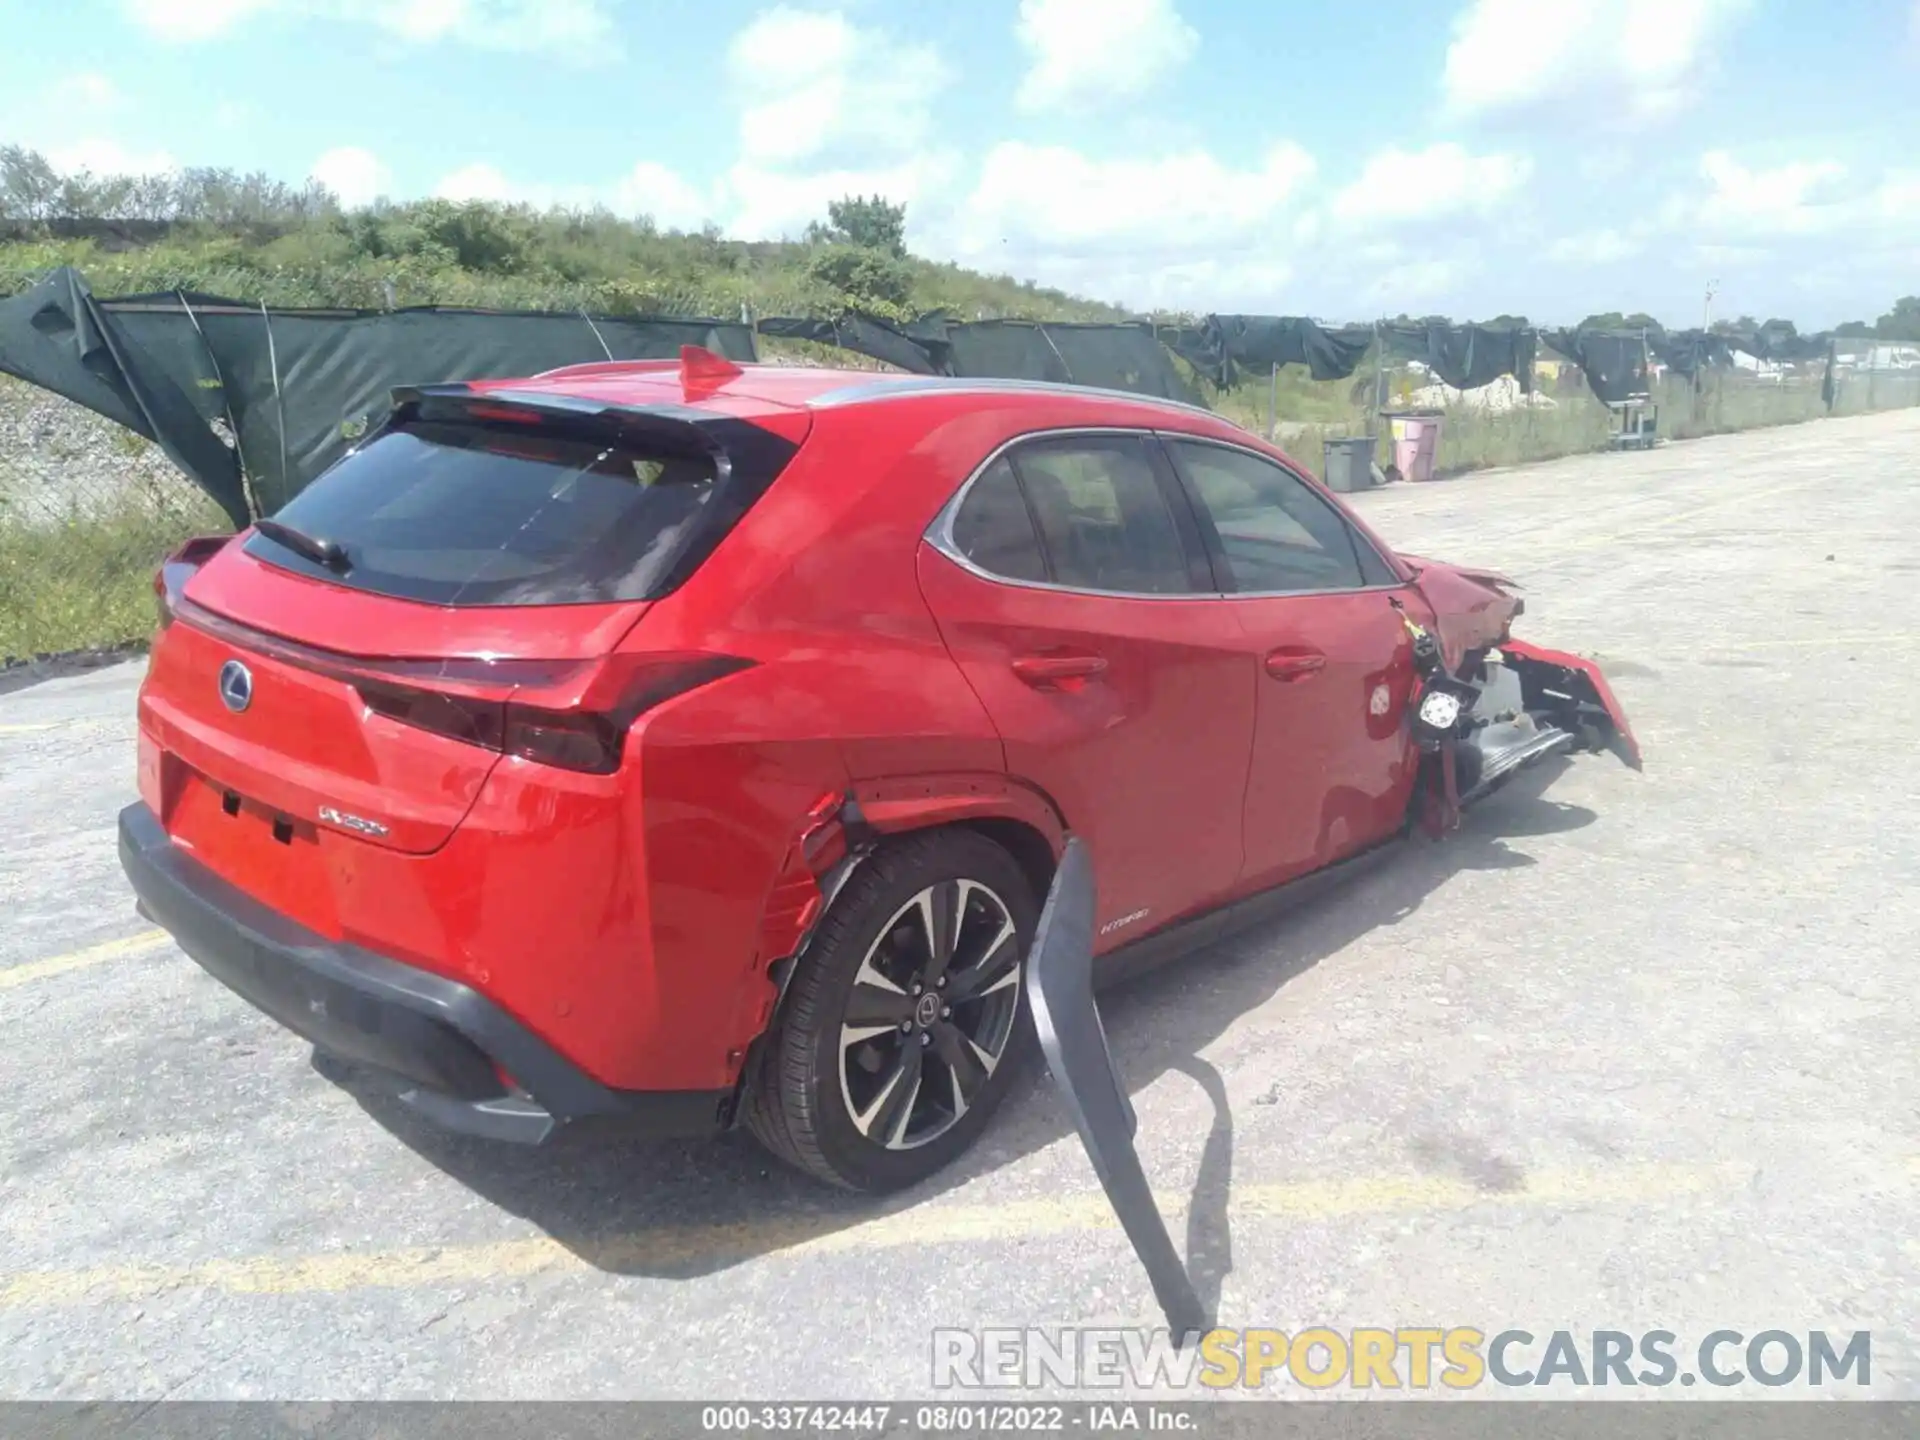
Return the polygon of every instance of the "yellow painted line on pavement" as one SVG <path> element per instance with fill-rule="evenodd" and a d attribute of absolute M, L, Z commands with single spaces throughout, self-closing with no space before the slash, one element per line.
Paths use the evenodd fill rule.
<path fill-rule="evenodd" d="M 946 1243 L 1009 1242 L 1053 1235 L 1118 1231 L 1117 1223 L 1102 1193 L 974 1205 L 922 1205 L 899 1209 L 865 1221 L 833 1216 L 778 1218 L 721 1225 L 661 1227 L 582 1246 L 583 1255 L 546 1236 L 471 1245 L 212 1260 L 177 1266 L 140 1265 L 0 1274 L 0 1308 L 69 1305 L 150 1297 L 181 1290 L 206 1290 L 235 1295 L 284 1295 L 433 1287 L 517 1279 L 545 1273 L 638 1272 L 728 1261 L 777 1252 L 782 1259 L 856 1251 L 869 1252 Z M 1645 1165 L 1599 1170 L 1541 1170 L 1512 1190 L 1490 1192 L 1461 1179 L 1417 1175 L 1242 1184 L 1232 1190 L 1233 1220 L 1278 1219 L 1297 1224 L 1335 1222 L 1384 1213 L 1461 1213 L 1484 1207 L 1562 1209 L 1608 1205 L 1643 1206 L 1695 1195 L 1733 1192 L 1751 1181 L 1747 1166 Z M 1161 1195 L 1162 1208 L 1177 1229 L 1187 1196 Z"/>
<path fill-rule="evenodd" d="M 68 954 L 30 962 L 0 970 L 0 992 L 40 980 L 143 953 L 158 948 L 171 938 L 163 931 L 153 930 L 129 938 L 108 942 Z"/>
<path fill-rule="evenodd" d="M 43 722 L 0 725 L 0 736 L 23 734 L 38 733 L 59 729 L 76 722 Z"/>

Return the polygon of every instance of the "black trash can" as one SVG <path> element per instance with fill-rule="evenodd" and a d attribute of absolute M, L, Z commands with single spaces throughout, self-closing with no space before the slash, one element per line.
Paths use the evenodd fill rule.
<path fill-rule="evenodd" d="M 1328 488 L 1339 493 L 1351 493 L 1368 489 L 1372 483 L 1372 466 L 1375 447 L 1375 440 L 1367 435 L 1324 440 L 1324 476 Z"/>

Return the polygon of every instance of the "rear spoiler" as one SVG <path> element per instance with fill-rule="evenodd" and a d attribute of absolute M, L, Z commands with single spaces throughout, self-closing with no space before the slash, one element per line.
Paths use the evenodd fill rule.
<path fill-rule="evenodd" d="M 719 480 L 726 481 L 732 469 L 732 452 L 727 443 L 728 432 L 741 424 L 732 417 L 677 404 L 630 406 L 542 392 L 480 390 L 464 383 L 395 388 L 387 426 L 413 421 L 521 423 L 559 431 L 589 429 L 714 460 Z M 757 434 L 779 440 L 758 427 L 749 427 Z"/>

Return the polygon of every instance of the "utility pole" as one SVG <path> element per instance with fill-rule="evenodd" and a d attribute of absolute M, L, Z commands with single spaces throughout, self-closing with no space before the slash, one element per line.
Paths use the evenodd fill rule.
<path fill-rule="evenodd" d="M 1712 303 L 1717 293 L 1720 282 L 1716 279 L 1709 281 L 1706 287 L 1703 308 L 1703 330 L 1711 330 L 1711 311 Z"/>

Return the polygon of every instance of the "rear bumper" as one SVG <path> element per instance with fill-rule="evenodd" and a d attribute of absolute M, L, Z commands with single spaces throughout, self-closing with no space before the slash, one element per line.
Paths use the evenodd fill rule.
<path fill-rule="evenodd" d="M 590 1118 L 616 1119 L 623 1129 L 662 1138 L 714 1134 L 729 1124 L 733 1091 L 619 1091 L 600 1084 L 492 1001 L 468 987 L 352 945 L 333 942 L 290 921 L 219 878 L 174 844 L 146 804 L 137 802 L 119 814 L 119 853 L 142 913 L 169 932 L 189 957 L 251 1004 L 324 1051 L 389 1077 L 401 1102 L 444 1129 L 495 1139 L 538 1144 L 562 1125 Z M 509 1093 L 495 1066 L 511 1075 L 520 1089 Z"/>

